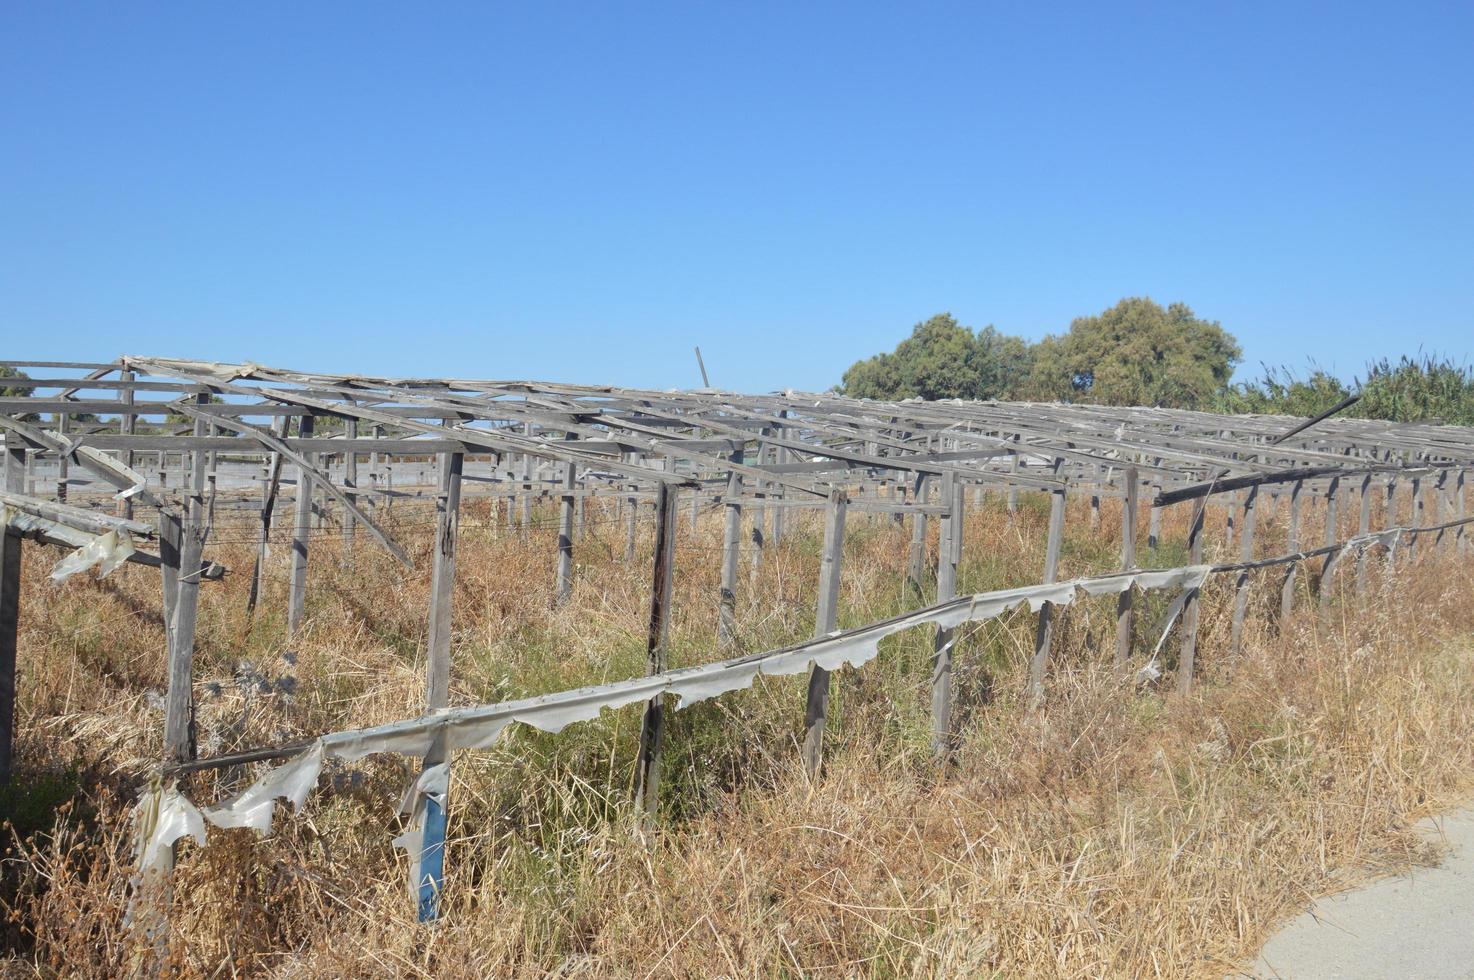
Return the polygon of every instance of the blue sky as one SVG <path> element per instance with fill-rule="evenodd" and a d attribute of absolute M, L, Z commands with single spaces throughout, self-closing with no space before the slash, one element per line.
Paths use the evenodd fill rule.
<path fill-rule="evenodd" d="M 948 309 L 965 323 L 1038 338 L 1131 294 L 1185 302 L 1239 336 L 1247 364 L 1317 362 L 1349 376 L 1368 358 L 1425 348 L 1467 359 L 1474 341 L 1474 4 L 873 5 L 777 4 L 8 4 L 0 10 L 0 357 L 106 359 L 120 353 L 170 354 L 369 373 L 548 379 L 666 387 L 698 384 L 691 346 L 701 344 L 714 385 L 749 390 L 827 387 L 853 359 L 893 346 L 918 319 Z"/>

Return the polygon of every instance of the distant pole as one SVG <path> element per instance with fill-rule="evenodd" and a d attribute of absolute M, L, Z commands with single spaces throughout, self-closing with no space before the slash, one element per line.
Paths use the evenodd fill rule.
<path fill-rule="evenodd" d="M 703 387 L 707 388 L 711 387 L 709 381 L 702 356 L 699 346 L 694 348 L 698 364 L 702 377 L 703 383 Z"/>

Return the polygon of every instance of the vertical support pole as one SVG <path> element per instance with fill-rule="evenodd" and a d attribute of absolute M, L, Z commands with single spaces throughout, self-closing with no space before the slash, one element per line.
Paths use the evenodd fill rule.
<path fill-rule="evenodd" d="M 1461 469 L 1457 473 L 1456 494 L 1456 518 L 1461 521 L 1466 520 L 1465 470 Z M 1468 542 L 1466 536 L 1467 525 L 1460 524 L 1456 532 L 1456 538 L 1458 553 L 1462 555 L 1466 554 L 1468 549 Z"/>
<path fill-rule="evenodd" d="M 69 460 L 67 454 L 63 452 L 58 454 L 58 472 L 55 496 L 59 503 L 66 504 L 68 498 Z M 69 415 L 64 412 L 58 412 L 56 416 L 57 425 L 56 432 L 65 438 L 68 428 Z"/>
<path fill-rule="evenodd" d="M 134 405 L 135 395 L 134 390 L 127 385 L 134 381 L 135 375 L 131 370 L 122 370 L 119 376 L 124 385 L 119 389 L 118 400 L 124 409 L 119 418 L 119 433 L 124 436 L 132 436 L 135 430 L 136 418 L 129 410 Z M 117 513 L 125 519 L 133 519 L 133 498 L 129 496 L 119 501 Z M 134 462 L 134 451 L 126 448 L 120 452 L 120 463 L 132 469 Z"/>
<path fill-rule="evenodd" d="M 624 554 L 625 562 L 632 562 L 635 558 L 637 539 L 638 509 L 639 507 L 638 498 L 632 494 L 628 499 L 628 504 L 626 508 L 626 534 Z M 635 489 L 633 484 L 630 489 Z"/>
<path fill-rule="evenodd" d="M 1053 604 L 1046 602 L 1041 607 L 1038 616 L 1035 650 L 1030 664 L 1029 690 L 1031 705 L 1035 707 L 1042 703 L 1044 692 L 1044 682 L 1052 639 L 1053 623 Z M 1052 583 L 1056 580 L 1064 523 L 1066 497 L 1064 488 L 1051 491 L 1051 504 L 1043 579 L 1043 583 Z"/>
<path fill-rule="evenodd" d="M 577 467 L 575 462 L 570 461 L 565 464 L 563 482 L 564 494 L 561 496 L 555 602 L 560 606 L 571 597 L 573 558 L 573 530 L 575 503 L 574 491 L 577 480 Z M 571 440 L 577 437 L 570 433 L 567 438 Z"/>
<path fill-rule="evenodd" d="M 931 700 L 932 716 L 931 747 L 934 759 L 940 761 L 949 755 L 953 747 L 952 718 L 954 703 L 952 668 L 953 629 L 938 627 L 934 639 Z M 958 563 L 962 535 L 960 526 L 963 508 L 963 488 L 957 484 L 953 473 L 949 471 L 942 477 L 941 496 L 949 508 L 941 523 L 937 573 L 937 603 L 955 598 Z"/>
<path fill-rule="evenodd" d="M 1161 491 L 1160 481 L 1154 480 L 1152 484 L 1152 500 L 1149 513 L 1148 535 L 1147 548 L 1155 553 L 1159 545 L 1161 514 L 1161 508 L 1158 501 Z"/>
<path fill-rule="evenodd" d="M 12 773 L 13 755 L 15 688 L 21 584 L 23 538 L 0 526 L 0 787 L 8 784 Z M 26 462 L 26 452 L 18 436 L 6 431 L 4 438 L 3 482 L 7 492 L 20 493 L 24 485 Z"/>
<path fill-rule="evenodd" d="M 907 582 L 915 597 L 919 602 L 924 593 L 925 556 L 927 529 L 927 513 L 918 510 L 912 514 L 912 536 L 909 549 L 907 576 Z M 912 503 L 919 505 L 925 505 L 930 494 L 927 474 L 917 474 Z"/>
<path fill-rule="evenodd" d="M 770 543 L 776 548 L 782 538 L 784 521 L 785 507 L 779 506 L 773 509 L 771 527 Z M 775 447 L 773 456 L 775 465 L 780 465 L 789 461 L 789 452 L 786 447 Z M 786 488 L 779 483 L 776 487 L 777 495 L 780 500 L 786 499 Z M 786 409 L 779 411 L 779 418 L 786 418 L 788 413 Z M 779 436 L 783 435 L 781 425 L 776 430 Z"/>
<path fill-rule="evenodd" d="M 1200 615 L 1198 588 L 1193 588 L 1189 592 L 1182 614 L 1183 618 L 1182 633 L 1177 674 L 1177 689 L 1180 694 L 1187 695 L 1191 691 L 1195 666 L 1196 646 Z M 1204 522 L 1208 498 L 1204 496 L 1195 508 L 1188 539 L 1190 564 L 1201 564 L 1203 557 Z"/>
<path fill-rule="evenodd" d="M 736 643 L 736 600 L 735 591 L 740 555 L 740 540 L 742 516 L 741 496 L 742 488 L 741 475 L 734 471 L 729 474 L 724 503 L 725 520 L 720 580 L 718 638 L 719 649 L 728 650 Z M 732 461 L 740 464 L 743 451 L 739 448 L 732 454 Z"/>
<path fill-rule="evenodd" d="M 1414 476 L 1411 482 L 1410 497 L 1410 521 L 1413 528 L 1421 528 L 1424 524 L 1424 496 L 1422 492 L 1422 476 Z M 1410 564 L 1414 562 L 1418 553 L 1418 533 L 1407 534 L 1406 561 Z"/>
<path fill-rule="evenodd" d="M 1136 545 L 1139 481 L 1136 467 L 1126 467 L 1123 476 L 1125 495 L 1123 501 L 1122 519 L 1121 570 L 1126 573 L 1136 566 Z M 1117 605 L 1117 627 L 1115 665 L 1118 671 L 1124 671 L 1130 661 L 1132 649 L 1134 590 L 1129 588 L 1119 594 Z"/>
<path fill-rule="evenodd" d="M 1300 507 L 1304 481 L 1294 481 L 1290 495 L 1288 509 L 1287 551 L 1293 553 L 1299 550 L 1299 529 Z M 1299 562 L 1291 562 L 1287 564 L 1281 593 L 1280 619 L 1282 624 L 1289 618 L 1293 611 L 1297 573 Z"/>
<path fill-rule="evenodd" d="M 439 453 L 439 483 L 436 499 L 436 538 L 431 580 L 427 646 L 427 711 L 435 711 L 448 706 L 451 669 L 452 614 L 461 486 L 464 464 L 464 453 Z M 444 851 L 447 826 L 446 801 L 444 796 L 421 794 L 415 801 L 417 820 L 422 829 L 418 889 L 418 919 L 423 922 L 436 919 L 444 878 Z M 424 769 L 450 762 L 448 750 L 443 741 L 436 740 L 422 761 Z"/>
<path fill-rule="evenodd" d="M 1230 655 L 1236 657 L 1241 651 L 1243 629 L 1249 601 L 1248 588 L 1250 572 L 1246 568 L 1237 574 L 1235 584 L 1235 602 L 1231 624 Z M 1256 503 L 1260 488 L 1252 485 L 1248 490 L 1244 500 L 1240 558 L 1242 562 L 1249 562 L 1254 560 L 1253 548 L 1256 517 Z"/>
<path fill-rule="evenodd" d="M 1007 510 L 1010 520 L 1015 516 L 1017 510 L 1019 495 L 1018 484 L 1010 479 L 1007 494 Z M 1016 445 L 1010 459 L 1009 473 L 1016 475 L 1020 464 Z M 1019 443 L 1021 438 L 1020 434 L 1014 434 L 1011 439 L 1015 444 Z"/>
<path fill-rule="evenodd" d="M 361 506 L 363 502 L 357 491 L 358 485 L 358 453 L 351 448 L 345 454 L 343 484 L 344 491 L 352 502 Z M 350 511 L 344 510 L 342 529 L 345 559 L 350 560 L 354 549 L 357 522 Z M 350 417 L 345 423 L 345 435 L 348 440 L 356 440 L 358 436 L 358 420 Z"/>
<path fill-rule="evenodd" d="M 165 757 L 167 762 L 183 762 L 195 758 L 195 723 L 192 684 L 192 668 L 204 541 L 207 531 L 205 521 L 206 452 L 197 448 L 191 452 L 192 471 L 187 503 L 187 515 L 182 529 L 176 602 L 173 613 L 172 642 L 169 653 L 165 729 Z M 194 423 L 194 438 L 204 438 L 206 422 L 197 417 Z M 202 393 L 196 396 L 196 402 L 203 405 L 207 396 Z"/>
<path fill-rule="evenodd" d="M 1326 496 L 1326 514 L 1324 544 L 1328 546 L 1334 544 L 1339 539 L 1339 513 L 1338 508 L 1340 492 L 1340 476 L 1333 476 L 1330 481 Z M 1319 584 L 1319 602 L 1322 608 L 1329 605 L 1331 594 L 1331 574 L 1334 569 L 1337 555 L 1333 552 L 1326 555 L 1323 560 Z"/>
<path fill-rule="evenodd" d="M 650 616 L 647 637 L 647 673 L 654 674 L 665 671 L 675 552 L 676 494 L 671 485 L 663 481 L 656 488 L 656 519 Z M 660 757 L 663 746 L 664 720 L 664 696 L 656 696 L 647 703 L 642 722 L 634 791 L 635 809 L 653 817 L 657 810 L 660 775 Z"/>
<path fill-rule="evenodd" d="M 298 465 L 290 572 L 287 632 L 288 641 L 296 635 L 304 616 L 311 515 L 312 485 L 306 467 Z M 315 423 L 313 415 L 309 413 L 300 417 L 298 433 L 301 439 L 311 438 Z M 315 454 L 303 451 L 301 455 L 310 466 L 315 462 Z"/>
<path fill-rule="evenodd" d="M 1370 530 L 1372 503 L 1372 476 L 1368 473 L 1362 480 L 1359 495 L 1360 512 L 1359 516 L 1358 535 L 1367 535 Z M 1368 548 L 1364 546 L 1358 551 L 1356 571 L 1356 591 L 1359 596 L 1365 594 L 1367 581 Z"/>
<path fill-rule="evenodd" d="M 845 522 L 848 499 L 845 490 L 836 488 L 831 493 L 827 507 L 818 591 L 815 638 L 820 638 L 834 631 L 837 623 L 837 610 L 841 578 Z M 817 776 L 822 759 L 822 739 L 827 717 L 831 673 L 815 664 L 809 675 L 805 714 L 805 735 L 802 750 L 804 766 L 811 777 Z"/>
<path fill-rule="evenodd" d="M 253 615 L 261 594 L 265 573 L 265 567 L 269 552 L 270 535 L 283 465 L 283 459 L 280 453 L 273 451 L 264 456 L 264 465 L 261 509 L 259 516 L 257 551 L 247 602 L 247 616 Z M 290 422 L 290 416 L 280 416 L 273 422 L 273 431 L 276 436 L 283 437 Z"/>

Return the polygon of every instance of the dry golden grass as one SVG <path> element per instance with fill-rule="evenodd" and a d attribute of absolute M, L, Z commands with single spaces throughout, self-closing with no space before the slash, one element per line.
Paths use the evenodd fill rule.
<path fill-rule="evenodd" d="M 1021 614 L 971 628 L 958 649 L 962 751 L 941 770 L 927 752 L 928 638 L 917 631 L 886 642 L 876 663 L 838 677 L 825 774 L 812 784 L 795 764 L 803 682 L 777 678 L 673 716 L 661 824 L 644 830 L 627 806 L 639 709 L 625 709 L 555 736 L 515 729 L 493 750 L 457 759 L 444 920 L 432 928 L 413 923 L 402 858 L 389 845 L 409 764 L 388 758 L 329 770 L 302 815 L 280 815 L 272 838 L 214 830 L 208 848 L 183 845 L 169 909 L 167 969 L 180 975 L 383 976 L 1223 976 L 1310 895 L 1345 884 L 1368 867 L 1426 858 L 1407 828 L 1411 817 L 1468 789 L 1474 729 L 1474 591 L 1456 549 L 1421 547 L 1417 564 L 1372 574 L 1369 595 L 1354 596 L 1346 562 L 1327 610 L 1319 612 L 1302 573 L 1300 612 L 1277 626 L 1280 571 L 1259 575 L 1243 655 L 1226 661 L 1230 582 L 1222 576 L 1206 590 L 1199 658 L 1206 675 L 1191 698 L 1121 683 L 1109 668 L 1114 602 L 1078 602 L 1061 618 L 1044 709 L 1029 713 L 1021 696 L 1034 619 Z M 54 555 L 29 547 L 22 615 L 19 782 L 62 804 L 13 834 L 2 881 L 10 973 L 114 976 L 143 968 L 148 953 L 122 924 L 131 872 L 126 808 L 159 743 L 164 665 L 155 576 L 142 570 L 54 587 L 43 576 Z M 275 565 L 255 624 L 244 616 L 245 574 L 204 590 L 197 671 L 202 752 L 415 715 L 422 704 L 427 518 L 405 506 L 394 520 L 419 560 L 413 575 L 363 545 L 348 564 L 332 534 L 314 542 L 309 627 L 287 656 L 282 643 L 283 566 Z M 649 540 L 633 563 L 623 562 L 623 524 L 592 507 L 572 603 L 552 609 L 552 533 L 502 529 L 485 501 L 470 501 L 464 519 L 456 595 L 455 702 L 495 700 L 641 673 Z M 818 527 L 790 513 L 786 538 L 740 592 L 744 647 L 763 650 L 812 630 Z M 961 588 L 977 590 L 1038 580 L 1045 511 L 1028 497 L 1012 520 L 994 500 L 970 514 Z M 720 519 L 705 515 L 694 534 L 681 514 L 672 662 L 713 659 Z M 899 611 L 909 528 L 856 515 L 846 553 L 843 625 Z M 1094 533 L 1083 500 L 1071 504 L 1062 575 L 1110 569 L 1120 522 L 1109 503 Z M 252 553 L 239 517 L 221 512 L 218 557 L 233 569 L 248 570 Z M 1182 514 L 1168 514 L 1161 551 L 1143 564 L 1181 564 Z M 199 801 L 230 790 L 246 773 L 193 776 L 185 788 Z M 1261 554 L 1283 548 L 1283 514 L 1261 513 Z M 1163 596 L 1142 602 L 1138 646 L 1149 645 Z M 1210 551 L 1226 557 L 1222 512 L 1213 513 Z M 1313 515 L 1300 541 L 1323 540 Z"/>

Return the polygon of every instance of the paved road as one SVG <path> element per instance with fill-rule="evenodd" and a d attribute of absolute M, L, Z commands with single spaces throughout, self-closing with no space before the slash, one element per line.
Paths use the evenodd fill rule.
<path fill-rule="evenodd" d="M 1432 836 L 1442 835 L 1451 850 L 1442 865 L 1375 882 L 1363 888 L 1317 901 L 1312 909 L 1286 926 L 1267 943 L 1249 976 L 1290 980 L 1383 980 L 1474 980 L 1474 808 L 1467 808 L 1425 822 L 1419 828 Z"/>

